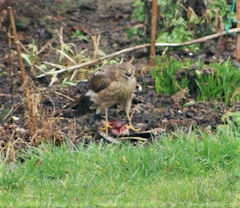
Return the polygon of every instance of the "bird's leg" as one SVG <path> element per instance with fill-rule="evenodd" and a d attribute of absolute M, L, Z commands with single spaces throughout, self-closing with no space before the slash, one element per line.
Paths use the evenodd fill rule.
<path fill-rule="evenodd" d="M 108 127 L 110 126 L 108 120 L 108 110 L 109 109 L 105 108 L 105 127 L 106 135 L 108 135 Z"/>
<path fill-rule="evenodd" d="M 99 129 L 104 130 L 105 130 L 106 135 L 108 135 L 108 128 L 109 128 L 113 127 L 109 124 L 108 119 L 108 110 L 109 109 L 105 108 L 105 126 Z"/>
<path fill-rule="evenodd" d="M 134 131 L 138 132 L 140 129 L 141 128 L 135 128 L 132 124 L 130 117 L 128 120 L 128 124 L 127 128 Z"/>
<path fill-rule="evenodd" d="M 132 113 L 130 118 L 129 112 L 130 114 L 131 102 L 133 101 L 129 100 L 126 102 L 126 104 L 125 109 L 128 121 L 128 125 L 127 128 L 133 130 L 134 131 L 138 131 L 141 129 L 137 129 L 133 126 L 131 121 L 133 116 L 133 113 Z"/>

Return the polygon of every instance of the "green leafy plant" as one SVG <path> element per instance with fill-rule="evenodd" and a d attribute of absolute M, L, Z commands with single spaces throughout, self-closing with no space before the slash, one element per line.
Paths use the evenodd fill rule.
<path fill-rule="evenodd" d="M 67 77 L 63 79 L 62 84 L 65 86 L 75 86 L 79 83 L 77 81 L 73 81 L 68 77 Z"/>
<path fill-rule="evenodd" d="M 199 90 L 199 94 L 198 99 L 200 100 L 204 100 L 215 99 L 223 101 L 228 105 L 231 101 L 236 100 L 240 100 L 240 93 L 238 89 L 239 89 L 240 85 L 240 71 L 228 60 L 222 64 L 218 63 L 213 63 L 209 66 L 217 70 L 208 75 L 200 76 L 197 77 L 196 82 L 198 86 Z"/>
<path fill-rule="evenodd" d="M 187 87 L 190 91 L 190 93 L 197 93 L 196 97 L 200 101 L 215 99 L 216 100 L 225 102 L 228 106 L 231 102 L 240 101 L 240 73 L 239 69 L 234 66 L 229 60 L 223 63 L 213 63 L 208 66 L 199 61 L 194 63 L 195 62 L 191 60 L 185 61 L 179 61 L 172 58 L 164 57 L 156 57 L 156 66 L 151 70 L 151 74 L 155 80 L 155 84 L 157 93 L 161 93 L 165 95 L 172 95 L 181 89 Z M 179 70 L 183 70 L 185 75 L 178 77 Z M 203 71 L 207 69 L 211 69 L 207 72 Z M 191 79 L 188 77 L 191 73 Z"/>
<path fill-rule="evenodd" d="M 83 40 L 87 42 L 89 42 L 89 40 L 84 32 L 81 31 L 77 29 L 76 31 L 72 33 L 71 38 L 74 39 L 78 39 Z"/>
<path fill-rule="evenodd" d="M 132 39 L 132 38 L 136 37 L 141 38 L 143 38 L 144 34 L 143 30 L 140 28 L 133 27 L 126 29 L 126 31 L 128 38 Z"/>
<path fill-rule="evenodd" d="M 21 54 L 21 55 L 24 60 L 29 66 L 33 67 L 34 64 L 39 61 L 38 53 L 39 51 L 37 45 L 36 46 L 35 42 L 28 44 L 26 48 L 27 52 Z"/>
<path fill-rule="evenodd" d="M 184 66 L 190 65 L 192 63 L 191 61 L 185 62 L 174 60 L 174 59 L 170 57 L 170 58 L 163 56 L 165 57 L 157 57 L 156 60 L 156 66 L 151 70 L 151 74 L 155 80 L 155 85 L 157 93 L 161 93 L 167 95 L 171 95 L 175 93 L 181 89 L 182 88 L 188 87 L 190 82 L 185 75 L 180 81 L 177 80 L 175 74 L 176 76 L 177 71 Z"/>
<path fill-rule="evenodd" d="M 139 23 L 143 23 L 145 18 L 145 13 L 144 2 L 141 0 L 136 0 L 133 4 L 134 10 L 133 8 L 132 18 L 137 20 Z M 137 38 L 141 40 L 144 40 L 144 31 L 143 27 L 138 27 L 134 26 L 126 29 L 126 33 L 129 39 Z"/>
<path fill-rule="evenodd" d="M 159 2 L 159 7 L 162 14 L 163 21 L 159 22 L 159 28 L 162 28 L 159 33 L 157 38 L 157 42 L 181 42 L 189 40 L 193 38 L 194 36 L 194 31 L 190 30 L 189 31 L 188 24 L 186 17 L 184 20 L 183 14 L 187 13 L 186 12 L 186 9 L 183 5 L 184 1 L 178 1 L 174 4 L 172 0 L 168 1 L 164 0 Z"/>
<path fill-rule="evenodd" d="M 159 0 L 158 3 L 159 7 L 159 11 L 161 20 L 158 23 L 159 32 L 157 36 L 157 42 L 182 42 L 186 41 L 206 35 L 224 29 L 224 25 L 227 21 L 229 14 L 231 6 L 226 0 L 205 0 L 205 12 L 199 17 L 191 7 L 187 8 L 188 2 L 185 0 Z M 136 0 L 133 5 L 134 8 L 132 18 L 137 19 L 140 23 L 144 22 L 144 18 L 149 18 L 152 14 L 146 15 L 146 10 L 144 13 L 145 5 L 143 0 Z M 149 40 L 150 38 L 143 33 L 150 30 L 143 31 L 142 29 L 131 28 L 127 30 L 128 37 L 132 38 L 136 36 L 143 40 Z M 196 51 L 200 48 L 198 44 L 195 44 L 190 46 L 184 47 Z M 149 13 L 152 11 L 148 7 Z M 151 27 L 148 24 L 147 27 Z"/>
<path fill-rule="evenodd" d="M 144 10 L 144 3 L 140 0 L 136 0 L 133 4 L 134 8 L 135 7 L 133 11 L 132 17 L 135 18 L 137 18 L 138 21 L 143 22 L 145 17 Z"/>

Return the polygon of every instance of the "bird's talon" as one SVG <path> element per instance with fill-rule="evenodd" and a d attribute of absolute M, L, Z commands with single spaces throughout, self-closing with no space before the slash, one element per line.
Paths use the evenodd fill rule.
<path fill-rule="evenodd" d="M 138 132 L 142 129 L 138 128 L 135 128 L 130 122 L 127 126 L 128 129 L 131 130 L 136 131 L 134 132 Z"/>
<path fill-rule="evenodd" d="M 100 127 L 98 128 L 102 131 L 105 131 L 106 135 L 108 135 L 108 129 L 111 128 L 112 128 L 112 127 L 109 122 L 106 122 L 104 127 Z"/>

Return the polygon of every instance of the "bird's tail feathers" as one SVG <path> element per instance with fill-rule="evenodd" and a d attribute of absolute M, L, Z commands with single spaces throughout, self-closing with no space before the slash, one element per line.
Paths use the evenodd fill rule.
<path fill-rule="evenodd" d="M 96 102 L 96 98 L 94 97 L 96 97 L 96 93 L 92 90 L 90 90 L 84 95 L 90 97 L 90 100 L 94 102 Z"/>

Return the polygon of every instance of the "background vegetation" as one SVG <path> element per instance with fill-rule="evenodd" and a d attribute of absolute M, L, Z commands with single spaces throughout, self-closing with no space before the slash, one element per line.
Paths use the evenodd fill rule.
<path fill-rule="evenodd" d="M 157 36 L 156 42 L 168 42 L 172 43 L 188 41 L 193 39 L 211 34 L 211 33 L 224 30 L 224 25 L 226 25 L 230 17 L 233 18 L 235 17 L 234 13 L 230 13 L 231 7 L 231 3 L 226 0 L 208 0 L 204 1 L 202 0 L 198 1 L 190 0 L 192 1 L 182 0 L 158 0 L 159 9 L 158 26 L 159 32 Z M 151 1 L 145 0 L 136 0 L 134 4 L 135 9 L 134 9 L 132 17 L 137 19 L 139 22 L 144 23 L 146 27 L 134 27 L 127 30 L 129 37 L 138 36 L 144 41 L 150 41 L 150 16 L 151 14 L 147 11 L 151 11 Z M 199 49 L 199 45 L 195 44 L 187 47 L 192 49 L 190 50 L 196 51 Z"/>
<path fill-rule="evenodd" d="M 190 94 L 200 101 L 213 100 L 223 101 L 227 106 L 232 102 L 239 101 L 240 99 L 239 95 L 240 85 L 240 76 L 239 69 L 235 66 L 228 60 L 222 63 L 220 62 L 214 62 L 208 65 L 203 64 L 200 60 L 198 61 L 188 60 L 186 61 L 176 60 L 172 58 L 164 57 L 157 57 L 156 66 L 152 69 L 151 73 L 155 81 L 156 89 L 157 93 L 160 93 L 166 95 L 172 95 L 182 89 L 187 88 L 190 90 Z"/>

